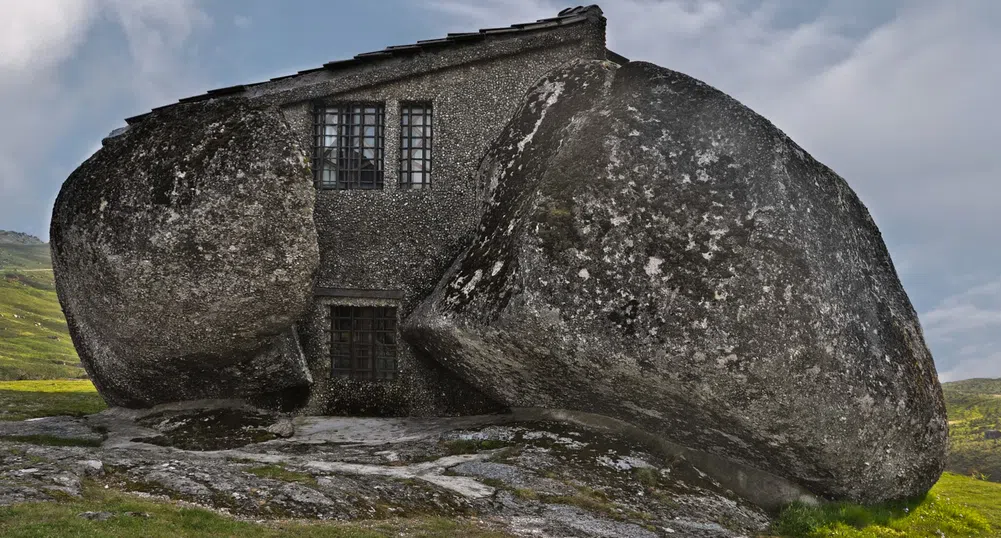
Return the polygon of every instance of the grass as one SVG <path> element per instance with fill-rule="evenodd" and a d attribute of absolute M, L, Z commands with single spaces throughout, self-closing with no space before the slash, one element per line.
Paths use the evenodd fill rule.
<path fill-rule="evenodd" d="M 291 471 L 280 465 L 271 464 L 250 468 L 245 471 L 259 477 L 279 480 L 285 482 L 292 482 L 307 485 L 316 485 L 317 481 L 315 477 L 306 473 Z"/>
<path fill-rule="evenodd" d="M 947 472 L 926 497 L 914 501 L 867 506 L 848 503 L 830 503 L 815 507 L 796 504 L 784 509 L 770 531 L 777 536 L 811 538 L 937 538 L 944 536 L 959 538 L 968 537 L 1001 537 L 1001 485 L 983 481 Z"/>
<path fill-rule="evenodd" d="M 226 537 L 257 538 L 288 536 L 303 538 L 323 537 L 340 538 L 369 538 L 395 536 L 411 536 L 429 538 L 460 536 L 471 538 L 501 538 L 508 535 L 482 527 L 471 520 L 428 517 L 359 522 L 276 522 L 264 524 L 239 521 L 205 509 L 143 498 L 104 488 L 93 482 L 84 482 L 82 498 L 58 502 L 34 502 L 0 508 L 0 536 L 7 538 L 38 538 L 55 536 L 94 537 L 127 537 L 140 536 L 152 538 L 197 537 Z M 78 515 L 84 512 L 110 512 L 113 516 L 104 521 L 89 520 Z"/>
<path fill-rule="evenodd" d="M 945 473 L 933 489 L 931 491 L 947 501 L 975 509 L 986 518 L 992 528 L 992 532 L 983 536 L 1001 538 L 1001 484 L 979 480 L 952 473 Z"/>
<path fill-rule="evenodd" d="M 12 269 L 0 269 L 0 379 L 7 380 L 69 378 L 83 378 L 85 374 L 69 336 L 67 325 L 56 295 L 54 280 L 51 269 L 34 270 L 22 268 Z"/>
<path fill-rule="evenodd" d="M 477 453 L 481 451 L 491 450 L 510 447 L 510 443 L 506 441 L 486 439 L 485 440 L 465 439 L 458 439 L 445 442 L 444 445 L 446 450 L 449 455 L 456 455 Z"/>
<path fill-rule="evenodd" d="M 973 379 L 963 381 L 942 384 L 950 423 L 950 449 L 947 470 L 960 474 L 982 476 L 992 481 L 1001 482 L 1001 440 L 987 440 L 984 435 L 985 430 L 1001 430 L 1001 379 Z"/>
<path fill-rule="evenodd" d="M 632 470 L 634 476 L 637 481 L 648 488 L 654 488 L 659 486 L 660 484 L 661 477 L 658 471 L 652 468 L 646 467 L 634 467 Z"/>
<path fill-rule="evenodd" d="M 0 243 L 0 269 L 8 268 L 31 269 L 51 269 L 51 257 L 49 244 L 45 243 L 39 244 L 20 244 Z"/>
<path fill-rule="evenodd" d="M 551 504 L 560 504 L 569 505 L 617 519 L 621 517 L 616 505 L 607 498 L 603 493 L 593 490 L 581 488 L 578 493 L 571 495 L 541 495 L 540 498 L 545 502 Z"/>
<path fill-rule="evenodd" d="M 0 381 L 0 420 L 10 421 L 56 415 L 80 416 L 99 412 L 106 408 L 106 404 L 96 391 L 90 380 L 58 380 Z"/>

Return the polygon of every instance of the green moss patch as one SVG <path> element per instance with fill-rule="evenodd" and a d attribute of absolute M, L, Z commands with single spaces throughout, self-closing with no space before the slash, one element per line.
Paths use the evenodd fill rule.
<path fill-rule="evenodd" d="M 107 408 L 105 403 L 89 380 L 69 379 L 49 380 L 0 381 L 0 420 L 11 421 L 57 415 L 80 416 L 96 413 Z"/>
<path fill-rule="evenodd" d="M 465 439 L 459 439 L 455 440 L 447 441 L 444 444 L 448 455 L 472 454 L 477 453 L 482 451 L 498 449 L 509 447 L 511 443 L 506 441 L 486 439 L 485 440 Z"/>
<path fill-rule="evenodd" d="M 996 506 L 1001 496 L 1001 486 L 991 495 L 978 496 L 973 492 L 980 488 L 972 479 L 946 474 L 927 496 L 912 501 L 866 506 L 849 503 L 829 503 L 816 507 L 795 504 L 785 509 L 772 526 L 772 532 L 778 536 L 812 538 L 897 538 L 980 537 L 997 537 L 1001 518 L 1001 508 L 995 508 L 996 512 L 984 512 L 985 507 Z"/>
<path fill-rule="evenodd" d="M 306 473 L 291 471 L 280 465 L 264 465 L 247 469 L 246 472 L 262 478 L 268 478 L 288 482 L 299 483 L 305 485 L 316 485 L 317 481 L 315 477 Z"/>

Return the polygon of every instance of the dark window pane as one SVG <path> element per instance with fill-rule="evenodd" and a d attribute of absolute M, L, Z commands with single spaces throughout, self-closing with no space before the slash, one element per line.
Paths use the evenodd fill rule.
<path fill-rule="evenodd" d="M 397 347 L 397 313 L 395 307 L 366 307 L 332 306 L 330 310 L 332 326 L 330 351 L 332 375 L 363 379 L 395 379 L 397 365 L 396 359 Z"/>
<path fill-rule="evenodd" d="M 424 103 L 412 103 L 401 106 L 401 136 L 400 145 L 401 151 L 399 168 L 400 172 L 400 189 L 416 189 L 428 187 L 431 181 L 432 159 L 431 149 L 432 135 L 432 108 L 430 104 Z"/>
<path fill-rule="evenodd" d="M 329 189 L 382 188 L 382 162 L 384 139 L 383 121 L 384 117 L 384 107 L 380 105 L 345 104 L 318 108 L 315 115 L 314 169 L 318 188 Z M 371 170 L 375 172 L 362 179 L 361 169 Z"/>

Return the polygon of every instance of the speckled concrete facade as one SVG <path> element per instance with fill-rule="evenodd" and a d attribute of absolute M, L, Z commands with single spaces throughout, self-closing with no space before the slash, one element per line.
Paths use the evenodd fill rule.
<path fill-rule="evenodd" d="M 273 86 L 259 89 L 259 98 L 281 105 L 290 123 L 306 145 L 311 144 L 315 103 L 361 101 L 385 104 L 384 190 L 318 190 L 314 215 L 322 258 L 316 278 L 316 289 L 391 291 L 400 294 L 398 299 L 317 296 L 310 316 L 301 323 L 302 342 L 313 372 L 314 386 L 308 412 L 393 415 L 442 415 L 486 412 L 500 408 L 432 360 L 418 354 L 405 341 L 399 340 L 398 357 L 399 376 L 393 381 L 368 382 L 330 376 L 329 339 L 329 306 L 333 304 L 396 305 L 401 320 L 434 288 L 453 259 L 467 244 L 480 217 L 482 194 L 474 175 L 479 161 L 519 105 L 526 91 L 545 73 L 574 59 L 605 58 L 604 19 L 597 17 L 587 22 L 555 30 L 490 40 L 473 45 L 449 48 L 405 60 L 381 62 L 334 76 L 324 72 L 276 82 Z M 401 190 L 397 188 L 400 132 L 400 104 L 404 102 L 431 102 L 434 110 L 433 188 L 421 190 Z"/>
<path fill-rule="evenodd" d="M 482 192 L 474 177 L 478 163 L 518 106 L 527 90 L 544 74 L 571 61 L 619 56 L 605 49 L 605 20 L 597 5 L 563 10 L 555 17 L 513 27 L 489 29 L 366 54 L 266 82 L 213 90 L 132 118 L 103 141 L 105 147 L 68 180 L 53 216 L 53 237 L 77 232 L 70 222 L 80 222 L 85 230 L 136 244 L 121 256 L 145 256 L 142 242 L 158 236 L 156 205 L 133 204 L 141 227 L 109 226 L 99 218 L 77 218 L 73 204 L 90 203 L 91 196 L 77 193 L 86 182 L 115 182 L 138 176 L 126 189 L 137 193 L 175 189 L 186 197 L 180 203 L 212 203 L 212 191 L 197 187 L 206 179 L 201 161 L 220 163 L 226 171 L 249 159 L 241 153 L 253 139 L 279 133 L 308 155 L 313 144 L 313 109 L 336 102 L 378 102 L 384 106 L 383 190 L 319 190 L 307 187 L 309 159 L 299 159 L 296 181 L 310 192 L 306 202 L 298 191 L 285 196 L 268 187 L 269 204 L 233 203 L 223 231 L 215 232 L 217 223 L 200 221 L 197 214 L 165 217 L 169 236 L 173 225 L 186 234 L 170 236 L 183 247 L 189 240 L 188 227 L 198 227 L 196 237 L 225 235 L 223 242 L 260 228 L 306 216 L 310 221 L 287 231 L 291 244 L 312 255 L 313 265 L 281 267 L 282 259 L 246 255 L 229 267 L 238 271 L 219 278 L 229 296 L 221 295 L 217 283 L 189 273 L 201 262 L 182 253 L 160 264 L 167 268 L 157 277 L 171 284 L 176 295 L 150 305 L 144 294 L 92 294 L 85 289 L 94 276 L 65 271 L 61 296 L 72 331 L 82 336 L 89 327 L 74 315 L 73 301 L 98 301 L 98 313 L 106 300 L 137 312 L 196 312 L 208 321 L 168 326 L 172 332 L 158 335 L 154 322 L 118 312 L 127 322 L 98 336 L 76 338 L 83 357 L 102 355 L 88 348 L 121 339 L 123 331 L 139 325 L 130 339 L 159 349 L 130 378 L 114 370 L 120 360 L 83 360 L 111 403 L 138 406 L 194 397 L 228 397 L 270 393 L 274 379 L 289 378 L 287 387 L 310 386 L 307 412 L 336 414 L 433 415 L 480 413 L 502 408 L 436 362 L 422 356 L 398 337 L 398 374 L 393 381 L 366 382 L 331 376 L 329 311 L 332 304 L 394 306 L 401 322 L 432 290 L 471 237 L 482 210 Z M 400 106 L 409 102 L 430 103 L 433 108 L 434 147 L 431 189 L 399 190 Z M 293 308 L 257 300 L 231 281 L 243 266 L 254 263 L 280 281 L 290 268 L 303 277 L 282 293 L 297 300 Z M 219 120 L 219 110 L 260 110 L 282 123 L 257 134 L 225 130 L 228 119 Z M 153 357 L 200 352 L 204 348 L 222 359 L 177 361 L 178 369 L 151 363 Z M 65 259 L 87 254 L 91 247 L 69 236 L 56 247 L 67 246 Z M 164 168 L 158 161 L 142 162 L 136 155 L 150 155 L 174 167 L 152 178 L 143 170 Z M 235 167 L 232 175 L 213 180 L 220 185 L 251 183 Z M 297 205 L 261 217 L 253 208 L 271 204 Z M 281 372 L 255 364 L 277 355 Z M 233 333 L 233 323 L 250 326 L 257 322 L 263 330 Z M 253 246 L 263 252 L 282 248 L 272 240 Z M 193 306 L 183 303 L 191 295 L 209 299 Z M 192 164 L 189 155 L 210 155 Z M 232 199 L 254 197 L 239 191 Z"/>

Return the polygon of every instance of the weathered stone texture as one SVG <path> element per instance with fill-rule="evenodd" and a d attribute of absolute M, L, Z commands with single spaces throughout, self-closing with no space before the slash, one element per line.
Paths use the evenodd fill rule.
<path fill-rule="evenodd" d="M 178 106 L 161 111 L 112 140 L 76 170 L 64 184 L 54 208 L 51 229 L 52 251 L 58 293 L 82 362 L 104 398 L 114 405 L 139 406 L 177 400 L 257 394 L 308 385 L 311 378 L 292 326 L 308 307 L 319 255 L 313 218 L 314 193 L 306 153 L 278 109 L 253 108 L 240 99 Z"/>
<path fill-rule="evenodd" d="M 53 417 L 24 422 L 0 422 L 0 507 L 27 501 L 51 501 L 81 496 L 81 482 L 89 479 L 114 490 L 153 492 L 176 501 L 192 502 L 252 520 L 340 520 L 342 533 L 352 521 L 384 528 L 403 518 L 397 536 L 415 536 L 412 516 L 478 521 L 504 536 L 623 538 L 678 536 L 697 538 L 732 538 L 759 535 L 769 524 L 765 511 L 730 492 L 689 462 L 665 454 L 619 432 L 551 422 L 522 421 L 509 416 L 434 418 L 391 418 L 301 417 L 289 422 L 261 410 L 219 402 L 188 402 L 143 410 L 113 410 L 86 417 Z M 86 447 L 35 446 L 4 433 L 25 431 L 60 432 L 63 438 L 102 446 Z M 290 434 L 281 440 L 261 433 L 275 429 L 264 425 L 274 422 Z"/>
<path fill-rule="evenodd" d="M 433 54 L 390 59 L 375 65 L 357 67 L 354 71 L 318 72 L 254 88 L 260 99 L 282 102 L 286 116 L 304 146 L 313 142 L 313 107 L 316 103 L 375 102 L 385 105 L 384 189 L 376 190 L 318 190 L 314 215 L 322 257 L 316 277 L 316 288 L 399 291 L 401 299 L 390 301 L 317 296 L 311 314 L 302 326 L 302 340 L 316 382 L 308 409 L 311 413 L 424 416 L 483 413 L 503 409 L 439 364 L 400 340 L 398 351 L 399 374 L 395 380 L 369 380 L 330 376 L 329 321 L 326 317 L 330 304 L 397 306 L 402 320 L 425 299 L 473 237 L 479 220 L 483 194 L 474 178 L 478 163 L 509 120 L 530 87 L 551 70 L 579 58 L 604 59 L 604 19 L 533 34 L 491 38 L 472 46 L 446 47 Z M 399 188 L 400 105 L 411 101 L 433 104 L 433 157 L 432 188 L 412 190 Z"/>
<path fill-rule="evenodd" d="M 809 155 L 765 119 L 714 88 L 682 74 L 645 63 L 583 62 L 551 73 L 534 88 L 482 164 L 480 173 L 489 195 L 477 237 L 430 299 L 408 319 L 404 331 L 410 340 L 500 402 L 513 406 L 576 409 L 620 418 L 691 447 L 718 454 L 791 479 L 826 497 L 876 501 L 924 493 L 943 469 L 947 426 L 940 386 L 915 313 L 901 286 L 875 223 L 845 181 Z"/>

